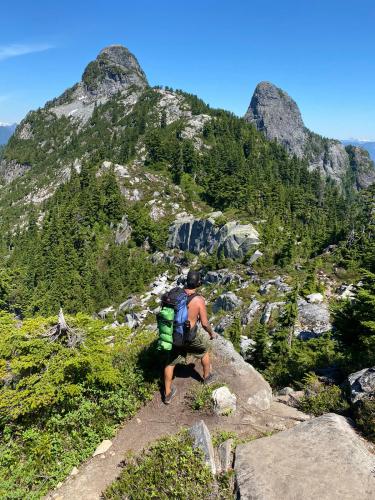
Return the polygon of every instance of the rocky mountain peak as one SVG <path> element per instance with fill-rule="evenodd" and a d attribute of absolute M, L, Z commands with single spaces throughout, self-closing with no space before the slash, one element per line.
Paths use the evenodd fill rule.
<path fill-rule="evenodd" d="M 61 96 L 48 103 L 47 107 L 59 117 L 66 116 L 77 119 L 84 124 L 91 116 L 96 104 L 103 104 L 119 92 L 131 92 L 136 93 L 148 86 L 147 78 L 138 61 L 134 55 L 125 47 L 121 45 L 111 45 L 101 50 L 97 57 L 87 65 L 83 73 L 81 81 L 65 91 Z"/>
<path fill-rule="evenodd" d="M 103 86 L 109 89 L 112 87 L 127 86 L 134 84 L 143 87 L 148 84 L 146 76 L 134 55 L 125 47 L 121 45 L 111 45 L 101 50 L 96 59 L 88 64 L 82 76 L 82 80 L 88 90 L 94 92 Z"/>
<path fill-rule="evenodd" d="M 250 123 L 254 123 L 258 130 L 262 131 L 269 140 L 276 140 L 287 148 L 289 152 L 298 156 L 302 157 L 304 153 L 304 143 L 306 139 L 306 133 L 305 128 L 300 111 L 296 103 L 286 92 L 269 82 L 264 81 L 258 84 L 253 95 L 248 109 L 245 115 L 245 119 Z"/>
<path fill-rule="evenodd" d="M 347 173 L 351 170 L 355 178 L 355 186 L 360 189 L 367 187 L 375 181 L 375 166 L 364 151 L 345 150 L 344 146 L 337 140 L 324 138 L 305 127 L 300 110 L 296 102 L 283 90 L 272 83 L 263 81 L 259 83 L 256 87 L 244 119 L 250 123 L 254 124 L 258 130 L 264 133 L 267 139 L 276 141 L 285 147 L 288 153 L 307 160 L 310 170 L 319 170 L 322 174 L 330 177 L 339 182 L 343 180 Z"/>

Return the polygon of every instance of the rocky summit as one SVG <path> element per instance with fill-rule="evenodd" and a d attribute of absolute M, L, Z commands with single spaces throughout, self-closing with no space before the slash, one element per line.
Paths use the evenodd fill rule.
<path fill-rule="evenodd" d="M 96 59 L 88 64 L 84 71 L 81 81 L 65 91 L 61 96 L 51 102 L 49 106 L 50 110 L 58 116 L 64 116 L 73 117 L 85 122 L 91 116 L 96 104 L 103 104 L 112 96 L 133 86 L 140 89 L 145 88 L 148 84 L 146 76 L 139 64 L 135 56 L 126 48 L 120 45 L 111 45 L 101 50 Z"/>
<path fill-rule="evenodd" d="M 263 132 L 269 140 L 274 140 L 283 145 L 290 154 L 307 160 L 310 169 L 317 170 L 339 182 L 341 182 L 350 171 L 355 180 L 354 184 L 360 189 L 368 187 L 375 181 L 375 166 L 365 150 L 361 148 L 345 147 L 337 140 L 324 138 L 306 128 L 303 121 L 301 113 L 297 104 L 286 92 L 269 82 L 261 82 L 257 86 L 252 97 L 249 107 L 244 117 L 246 121 L 255 125 L 258 130 Z"/>

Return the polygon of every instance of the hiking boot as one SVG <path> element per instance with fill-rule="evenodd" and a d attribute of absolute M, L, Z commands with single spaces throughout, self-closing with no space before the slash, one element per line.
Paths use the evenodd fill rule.
<path fill-rule="evenodd" d="M 212 372 L 203 380 L 203 384 L 205 385 L 209 385 L 215 381 L 217 380 L 217 376 L 213 373 Z"/>
<path fill-rule="evenodd" d="M 177 389 L 174 387 L 172 387 L 169 395 L 164 397 L 164 403 L 168 405 L 168 404 L 172 403 L 171 402 L 175 396 L 177 392 Z"/>

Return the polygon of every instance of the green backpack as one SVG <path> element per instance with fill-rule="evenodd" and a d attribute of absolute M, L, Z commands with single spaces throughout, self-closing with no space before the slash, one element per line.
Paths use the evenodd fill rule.
<path fill-rule="evenodd" d="M 173 327 L 175 312 L 173 308 L 163 306 L 160 311 L 157 317 L 157 321 L 159 333 L 159 337 L 157 346 L 157 350 L 161 350 L 168 351 L 172 350 L 173 344 Z"/>

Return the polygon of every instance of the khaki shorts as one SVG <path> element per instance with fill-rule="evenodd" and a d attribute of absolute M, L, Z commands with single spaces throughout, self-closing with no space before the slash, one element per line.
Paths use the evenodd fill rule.
<path fill-rule="evenodd" d="M 186 360 L 188 355 L 192 355 L 196 358 L 201 359 L 209 350 L 209 342 L 207 336 L 203 332 L 198 330 L 197 334 L 193 341 L 186 345 L 179 347 L 174 346 L 168 354 L 165 364 L 166 366 L 169 365 L 174 366 L 178 364 L 186 364 Z"/>

